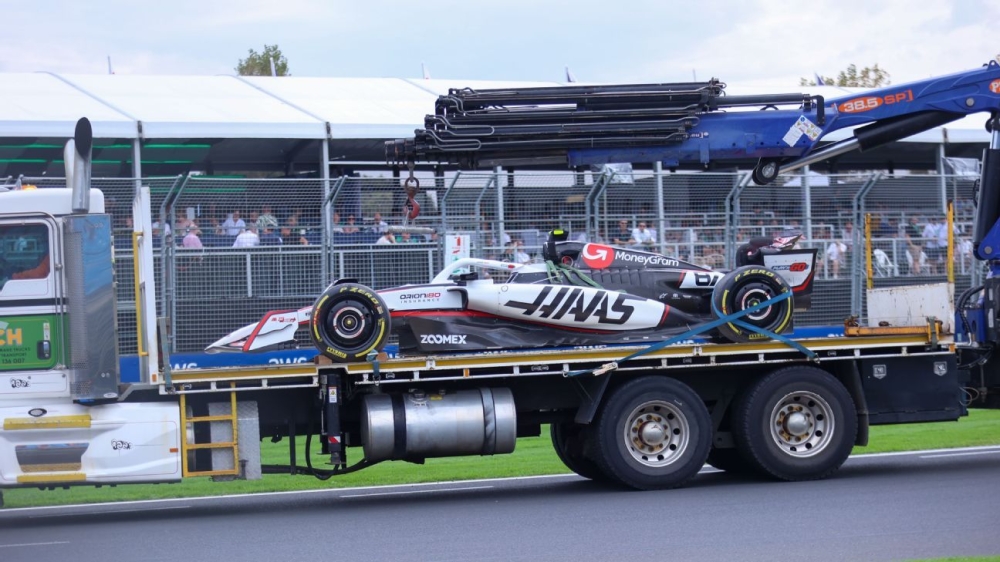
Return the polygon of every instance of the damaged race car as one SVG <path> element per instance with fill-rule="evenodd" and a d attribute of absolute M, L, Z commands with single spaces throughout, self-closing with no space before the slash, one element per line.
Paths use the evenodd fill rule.
<path fill-rule="evenodd" d="M 793 296 L 742 316 L 742 322 L 778 334 L 792 331 L 794 310 L 805 310 L 810 304 L 817 249 L 794 248 L 802 233 L 793 230 L 772 238 L 756 238 L 738 248 L 736 268 L 731 271 L 713 270 L 656 253 L 569 240 L 567 231 L 552 230 L 542 250 L 542 262 L 519 264 L 472 258 L 456 260 L 427 284 L 402 286 L 377 291 L 349 280 L 333 282 L 311 306 L 295 311 L 277 311 L 214 342 L 205 350 L 253 352 L 280 348 L 294 341 L 297 328 L 307 326 L 312 342 L 323 355 L 336 362 L 362 362 L 383 348 L 393 333 L 398 337 L 400 355 L 411 355 L 656 342 L 724 316 L 741 312 L 785 293 Z M 723 323 L 709 335 L 716 340 L 741 343 L 767 337 L 734 323 Z M 490 272 L 507 274 L 505 281 L 496 282 Z"/>

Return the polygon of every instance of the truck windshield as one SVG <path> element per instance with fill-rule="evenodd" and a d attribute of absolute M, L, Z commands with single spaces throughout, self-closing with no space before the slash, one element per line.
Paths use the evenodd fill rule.
<path fill-rule="evenodd" d="M 28 279 L 43 279 L 49 275 L 49 239 L 48 226 L 41 224 L 19 224 L 15 225 L 0 225 L 0 292 L 9 280 Z"/>

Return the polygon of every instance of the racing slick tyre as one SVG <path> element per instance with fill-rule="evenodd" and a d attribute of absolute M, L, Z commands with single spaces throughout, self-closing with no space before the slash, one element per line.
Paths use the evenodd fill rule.
<path fill-rule="evenodd" d="M 745 266 L 736 269 L 727 274 L 721 279 L 713 290 L 713 308 L 720 317 L 740 312 L 785 293 L 791 293 L 791 288 L 783 278 L 772 270 L 759 266 Z M 741 317 L 742 322 L 776 333 L 781 333 L 791 326 L 794 305 L 791 297 L 772 305 Z M 731 322 L 720 325 L 717 329 L 722 336 L 732 342 L 743 343 L 767 338 L 763 335 L 754 333 Z"/>
<path fill-rule="evenodd" d="M 610 479 L 602 471 L 597 463 L 586 456 L 587 441 L 591 439 L 589 427 L 569 422 L 551 423 L 550 430 L 551 438 L 556 454 L 566 467 L 576 474 L 585 478 L 599 482 L 606 482 Z"/>
<path fill-rule="evenodd" d="M 685 484 L 697 474 L 704 464 L 712 444 L 712 427 L 709 412 L 700 397 L 686 385 L 674 379 L 660 376 L 649 376 L 630 381 L 619 387 L 608 397 L 595 421 L 595 458 L 604 473 L 625 486 L 641 490 L 674 488 Z"/>
<path fill-rule="evenodd" d="M 310 334 L 313 342 L 322 354 L 335 362 L 342 363 L 365 360 L 369 353 L 380 350 L 390 336 L 391 320 L 389 310 L 382 298 L 372 289 L 356 283 L 333 284 L 322 293 L 313 306 L 310 322 Z"/>
<path fill-rule="evenodd" d="M 764 474 L 776 479 L 788 481 L 822 479 L 832 474 L 844 463 L 853 448 L 857 431 L 857 416 L 855 406 L 847 390 L 840 381 L 825 371 L 814 367 L 797 366 L 779 369 L 763 377 L 752 386 L 733 412 L 732 431 L 737 450 Z"/>

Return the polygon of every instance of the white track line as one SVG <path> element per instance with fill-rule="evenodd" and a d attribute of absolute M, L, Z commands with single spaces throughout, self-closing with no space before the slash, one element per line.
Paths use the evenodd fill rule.
<path fill-rule="evenodd" d="M 341 498 L 353 498 L 398 495 L 432 493 L 449 492 L 471 490 L 491 489 L 495 487 L 490 485 L 486 485 L 484 486 L 477 486 L 450 488 L 423 490 L 395 491 L 389 492 L 381 492 L 362 494 L 344 495 L 338 496 Z"/>
<path fill-rule="evenodd" d="M 167 506 L 163 507 L 154 507 L 143 509 L 111 510 L 103 510 L 88 512 L 79 512 L 43 515 L 31 515 L 28 519 L 41 518 L 68 517 L 95 515 L 101 515 L 127 513 L 142 512 L 148 512 L 168 510 L 188 509 L 193 506 Z M 116 503 L 112 503 L 108 505 L 119 505 Z"/>
<path fill-rule="evenodd" d="M 338 494 L 368 490 L 390 490 L 419 487 L 440 486 L 461 486 L 465 484 L 497 483 L 547 479 L 583 479 L 575 474 L 554 474 L 550 475 L 527 476 L 418 483 L 337 488 L 250 493 L 146 500 L 135 500 L 127 501 L 15 508 L 0 509 L 0 514 L 31 510 L 44 510 L 67 509 L 85 507 L 140 505 L 154 503 L 186 502 L 293 495 L 320 494 Z M 944 453 L 951 454 L 984 451 L 1000 451 L 1000 445 L 996 446 L 986 446 L 877 453 L 851 455 L 848 460 L 853 460 L 902 456 L 923 456 Z M 720 472 L 709 466 L 702 468 L 701 474 Z"/>
<path fill-rule="evenodd" d="M 996 454 L 1000 454 L 1000 450 L 988 450 L 984 451 L 961 452 L 957 453 L 948 453 L 929 455 L 925 455 L 918 457 L 922 459 L 927 459 L 951 457 L 968 456 L 975 455 Z"/>
<path fill-rule="evenodd" d="M 70 542 L 66 541 L 54 541 L 52 542 L 31 543 L 13 544 L 5 544 L 7 545 L 0 544 L 0 548 L 28 547 L 48 546 L 52 545 L 67 544 Z"/>

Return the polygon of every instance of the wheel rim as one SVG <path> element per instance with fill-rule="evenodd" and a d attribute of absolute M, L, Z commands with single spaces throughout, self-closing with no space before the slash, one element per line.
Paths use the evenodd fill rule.
<path fill-rule="evenodd" d="M 345 305 L 333 311 L 329 316 L 328 323 L 328 327 L 333 338 L 346 344 L 350 344 L 364 338 L 367 331 L 368 322 L 366 313 L 355 306 Z"/>
<path fill-rule="evenodd" d="M 681 457 L 687 448 L 690 438 L 690 431 L 687 417 L 675 405 L 662 401 L 651 401 L 636 407 L 627 417 L 623 437 L 625 446 L 634 460 L 645 466 L 652 467 L 661 467 L 669 465 Z"/>
<path fill-rule="evenodd" d="M 740 290 L 737 296 L 740 306 L 740 310 L 745 310 L 771 299 L 773 296 L 766 286 L 758 284 L 750 285 Z M 756 322 L 761 322 L 767 319 L 772 313 L 773 305 L 771 305 L 752 313 L 746 315 L 746 319 Z"/>
<path fill-rule="evenodd" d="M 773 408 L 770 418 L 770 433 L 776 445 L 787 455 L 802 458 L 814 456 L 823 451 L 830 442 L 835 428 L 835 421 L 830 404 L 816 393 L 805 391 L 797 391 L 785 395 Z"/>

